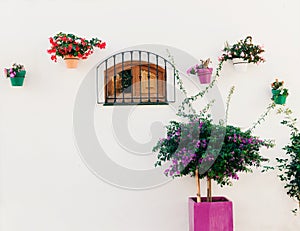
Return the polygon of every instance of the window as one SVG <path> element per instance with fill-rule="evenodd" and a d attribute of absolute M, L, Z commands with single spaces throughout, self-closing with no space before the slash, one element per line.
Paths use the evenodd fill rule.
<path fill-rule="evenodd" d="M 128 51 L 119 53 L 110 57 L 101 63 L 97 68 L 98 96 L 98 103 L 102 103 L 105 105 L 117 105 L 140 104 L 167 104 L 175 101 L 175 92 L 174 66 L 160 56 L 146 51 Z M 100 101 L 101 95 L 104 100 Z M 174 92 L 171 95 L 170 92 Z"/>

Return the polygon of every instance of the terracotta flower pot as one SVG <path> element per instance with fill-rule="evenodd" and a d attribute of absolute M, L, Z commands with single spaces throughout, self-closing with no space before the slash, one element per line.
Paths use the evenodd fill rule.
<path fill-rule="evenodd" d="M 248 63 L 247 61 L 241 58 L 234 58 L 232 59 L 233 65 L 235 70 L 241 72 L 245 72 L 247 71 Z"/>
<path fill-rule="evenodd" d="M 199 78 L 201 84 L 209 84 L 211 81 L 211 79 L 213 68 L 202 68 L 204 69 L 199 69 L 197 72 L 197 74 Z"/>
<path fill-rule="evenodd" d="M 77 57 L 75 57 L 71 55 L 68 55 L 64 56 L 64 58 L 67 68 L 77 68 L 79 60 L 79 58 Z"/>
<path fill-rule="evenodd" d="M 206 198 L 204 196 L 201 203 L 197 203 L 195 198 L 190 197 L 188 202 L 189 208 L 189 231 L 233 231 L 233 215 L 232 202 L 227 199 L 228 198 L 222 197 L 213 197 L 213 202 L 206 202 Z"/>

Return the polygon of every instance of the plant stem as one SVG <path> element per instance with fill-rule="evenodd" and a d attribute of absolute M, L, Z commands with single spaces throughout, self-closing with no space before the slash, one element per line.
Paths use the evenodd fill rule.
<path fill-rule="evenodd" d="M 250 127 L 250 131 L 254 130 L 255 129 L 257 125 L 261 124 L 261 122 L 265 120 L 265 118 L 269 113 L 270 111 L 276 107 L 276 105 L 273 101 L 273 103 L 270 103 L 266 110 L 260 117 L 253 125 L 251 129 Z"/>
<path fill-rule="evenodd" d="M 211 178 L 207 177 L 207 202 L 212 202 L 212 189 L 211 182 Z"/>
<path fill-rule="evenodd" d="M 194 96 L 186 97 L 182 102 L 178 109 L 178 115 L 180 116 L 183 112 L 185 108 L 185 104 L 186 105 L 190 108 L 192 108 L 192 102 L 196 101 L 200 95 L 201 99 L 209 90 L 209 89 L 213 88 L 213 87 L 216 83 L 219 77 L 220 77 L 220 73 L 222 69 L 222 66 L 224 61 L 220 61 L 216 70 L 215 78 L 212 81 L 203 91 L 201 91 L 195 95 Z M 185 92 L 184 92 L 182 93 L 187 93 Z M 194 114 L 194 111 L 193 112 Z"/>
<path fill-rule="evenodd" d="M 197 203 L 200 203 L 201 201 L 201 196 L 200 185 L 199 172 L 198 167 L 195 172 L 196 183 L 197 187 Z"/>
<path fill-rule="evenodd" d="M 232 95 L 233 95 L 235 88 L 236 87 L 232 86 L 229 92 L 226 103 L 226 107 L 225 120 L 225 125 L 227 125 L 228 117 L 229 107 Z"/>

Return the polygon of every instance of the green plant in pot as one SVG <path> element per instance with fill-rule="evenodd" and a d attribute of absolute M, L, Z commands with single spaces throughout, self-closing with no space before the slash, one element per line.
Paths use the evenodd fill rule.
<path fill-rule="evenodd" d="M 208 112 L 213 105 L 213 101 L 209 102 L 199 113 L 193 107 L 193 103 L 200 97 L 202 98 L 214 85 L 219 77 L 223 61 L 221 60 L 216 71 L 216 78 L 202 91 L 193 96 L 188 96 L 179 75 L 179 71 L 175 70 L 175 77 L 180 89 L 186 97 L 179 106 L 177 115 L 184 122 L 174 121 L 170 121 L 166 128 L 166 137 L 160 139 L 153 148 L 153 152 L 157 153 L 156 167 L 168 165 L 164 172 L 167 176 L 175 178 L 176 177 L 191 176 L 196 178 L 197 198 L 193 197 L 189 198 L 189 222 L 190 230 L 213 230 L 217 231 L 222 230 L 233 231 L 233 221 L 232 202 L 224 197 L 212 197 L 212 180 L 216 181 L 220 186 L 231 185 L 231 181 L 239 178 L 238 174 L 242 172 L 251 172 L 253 167 L 259 167 L 269 160 L 260 155 L 260 148 L 264 147 L 268 148 L 273 146 L 273 142 L 268 140 L 262 140 L 252 134 L 252 130 L 262 121 L 271 109 L 275 107 L 274 103 L 268 107 L 267 111 L 254 125 L 251 129 L 243 132 L 241 128 L 234 126 L 226 125 L 229 105 L 234 88 L 232 88 L 228 97 L 227 102 L 226 118 L 224 122 L 215 123 Z M 200 179 L 206 179 L 207 183 L 207 197 L 201 197 Z M 173 64 L 175 60 L 171 60 Z"/>
<path fill-rule="evenodd" d="M 197 64 L 191 67 L 187 70 L 187 74 L 196 75 L 199 77 L 199 80 L 201 84 L 208 84 L 211 82 L 211 78 L 213 70 L 213 68 L 209 68 L 209 65 L 211 62 L 209 57 L 207 60 L 200 60 L 201 63 L 199 64 Z"/>
<path fill-rule="evenodd" d="M 265 60 L 262 56 L 261 56 L 264 51 L 264 50 L 263 46 L 253 44 L 251 36 L 248 36 L 244 39 L 239 41 L 232 45 L 230 45 L 227 41 L 222 51 L 223 51 L 223 54 L 219 57 L 219 61 L 223 61 L 232 60 L 234 68 L 239 71 L 246 71 L 247 69 L 247 64 L 250 63 L 258 64 L 266 61 Z"/>
<path fill-rule="evenodd" d="M 26 71 L 24 65 L 15 63 L 9 68 L 4 68 L 4 75 L 8 78 L 10 78 L 11 84 L 13 86 L 23 86 L 24 79 L 26 74 Z"/>
<path fill-rule="evenodd" d="M 274 99 L 274 96 L 279 94 L 282 87 L 283 87 L 284 81 L 278 81 L 278 79 L 274 79 L 276 80 L 271 84 L 272 91 L 271 89 L 272 93 L 272 99 Z"/>
<path fill-rule="evenodd" d="M 276 104 L 282 105 L 286 103 L 286 99 L 288 95 L 289 95 L 288 90 L 287 88 L 281 88 L 279 93 L 277 95 L 273 95 L 273 99 Z"/>
<path fill-rule="evenodd" d="M 212 180 L 222 187 L 226 185 L 231 185 L 233 180 L 239 180 L 238 174 L 242 172 L 252 172 L 252 167 L 263 167 L 263 171 L 271 167 L 262 165 L 269 160 L 260 154 L 260 149 L 273 147 L 273 142 L 269 140 L 265 140 L 253 135 L 251 129 L 244 131 L 240 128 L 232 125 L 227 125 L 221 121 L 219 124 L 213 123 L 210 114 L 201 113 L 197 115 L 189 115 L 186 122 L 171 121 L 167 127 L 167 136 L 159 140 L 153 151 L 158 153 L 157 161 L 155 166 L 162 166 L 165 162 L 169 163 L 168 167 L 164 172 L 166 176 L 175 177 L 191 176 L 196 178 L 197 198 L 189 198 L 190 230 L 233 230 L 233 223 L 232 202 L 224 197 L 212 197 Z M 207 183 L 207 196 L 201 198 L 200 179 L 206 179 Z M 201 224 L 196 229 L 197 224 Z M 218 224 L 216 227 L 212 224 Z M 208 110 L 204 109 L 202 112 Z"/>
<path fill-rule="evenodd" d="M 286 158 L 276 158 L 278 164 L 278 168 L 280 172 L 278 176 L 281 181 L 285 182 L 284 188 L 287 189 L 287 195 L 298 202 L 299 208 L 300 210 L 300 134 L 299 130 L 296 126 L 297 119 L 293 119 L 291 116 L 291 110 L 287 109 L 285 110 L 279 109 L 278 113 L 285 113 L 288 117 L 280 123 L 287 126 L 291 129 L 290 138 L 290 143 L 286 145 L 283 149 L 286 154 Z M 295 209 L 293 211 L 295 214 L 299 210 Z"/>

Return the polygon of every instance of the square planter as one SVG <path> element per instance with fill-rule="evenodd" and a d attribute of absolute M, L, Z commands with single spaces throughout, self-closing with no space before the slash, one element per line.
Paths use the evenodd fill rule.
<path fill-rule="evenodd" d="M 227 199 L 228 198 L 222 197 L 213 197 L 213 202 L 206 202 L 206 197 L 201 198 L 203 202 L 197 203 L 195 197 L 190 197 L 188 202 L 189 210 L 189 231 L 233 231 L 233 217 L 232 202 Z"/>

